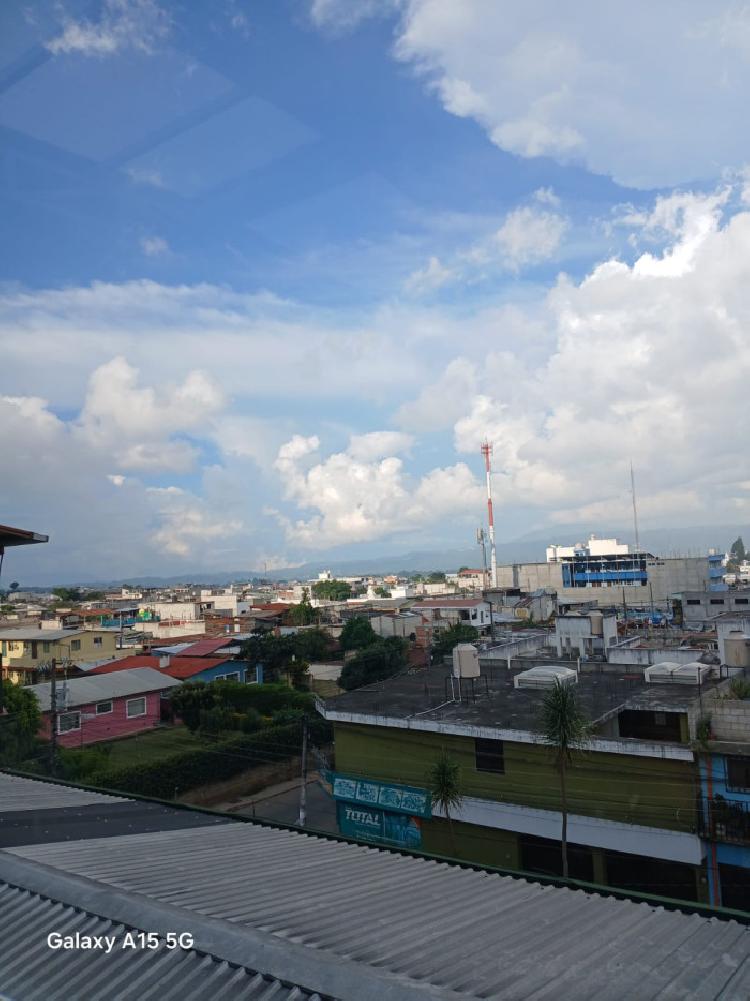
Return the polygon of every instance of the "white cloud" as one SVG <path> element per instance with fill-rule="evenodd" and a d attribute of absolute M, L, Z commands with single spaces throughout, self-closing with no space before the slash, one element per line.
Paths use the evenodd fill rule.
<path fill-rule="evenodd" d="M 318 439 L 297 436 L 280 449 L 277 466 L 287 498 L 302 509 L 317 512 L 306 520 L 278 516 L 290 542 L 311 548 L 374 540 L 426 527 L 444 518 L 471 514 L 481 502 L 482 487 L 464 463 L 433 470 L 416 481 L 408 476 L 401 458 L 384 454 L 384 447 L 389 441 L 401 449 L 407 444 L 405 436 L 389 432 L 352 437 L 348 450 L 317 459 Z"/>
<path fill-rule="evenodd" d="M 171 29 L 171 20 L 168 12 L 153 0 L 104 0 L 100 19 L 96 22 L 85 19 L 77 20 L 64 16 L 61 34 L 46 42 L 46 48 L 54 54 L 71 53 L 99 56 L 111 55 L 121 50 L 132 49 L 147 53 L 153 52 L 156 45 L 168 35 Z"/>
<path fill-rule="evenodd" d="M 750 7 L 735 0 L 694 0 L 656 5 L 638 0 L 626 6 L 586 2 L 572 18 L 567 6 L 547 0 L 511 6 L 490 0 L 406 0 L 397 30 L 395 56 L 414 67 L 450 113 L 475 119 L 498 147 L 524 157 L 551 156 L 563 162 L 581 162 L 594 172 L 607 174 L 624 184 L 648 188 L 690 182 L 699 177 L 717 177 L 724 166 L 744 164 L 747 157 L 744 125 L 750 89 Z"/>
<path fill-rule="evenodd" d="M 497 505 L 529 518 L 551 518 L 562 524 L 623 519 L 628 503 L 628 470 L 631 457 L 639 473 L 639 497 L 644 517 L 719 523 L 732 520 L 732 498 L 747 458 L 743 431 L 750 414 L 750 339 L 750 301 L 745 293 L 750 274 L 750 212 L 740 211 L 725 220 L 721 214 L 729 199 L 724 188 L 712 195 L 680 193 L 659 200 L 640 219 L 639 239 L 666 241 L 661 251 L 644 253 L 631 265 L 615 260 L 601 263 L 580 284 L 563 277 L 546 297 L 547 318 L 555 339 L 544 358 L 530 365 L 521 343 L 480 365 L 455 359 L 443 377 L 398 412 L 405 427 L 417 426 L 429 402 L 448 397 L 446 386 L 455 385 L 454 399 L 463 399 L 463 411 L 453 424 L 455 447 L 460 454 L 476 455 L 483 437 L 494 441 Z"/>
<path fill-rule="evenodd" d="M 170 249 L 167 241 L 161 237 L 157 236 L 141 237 L 140 244 L 142 251 L 147 257 L 156 257 L 168 254 Z"/>
<path fill-rule="evenodd" d="M 405 291 L 410 294 L 421 295 L 435 291 L 456 279 L 457 273 L 453 270 L 442 265 L 439 259 L 435 256 L 431 256 L 424 267 L 415 271 L 409 276 L 404 284 Z"/>
<path fill-rule="evenodd" d="M 338 33 L 342 33 L 353 29 L 363 21 L 373 17 L 387 16 L 401 6 L 402 0 L 311 0 L 310 9 L 310 18 L 317 27 L 331 30 Z"/>
<path fill-rule="evenodd" d="M 161 189 L 166 187 L 164 180 L 160 172 L 154 169 L 150 169 L 137 167 L 126 167 L 125 172 L 133 183 L 138 184 L 146 185 Z"/>
<path fill-rule="evenodd" d="M 114 486 L 119 487 L 123 486 L 126 479 L 124 475 L 118 474 L 108 474 L 107 478 Z"/>
<path fill-rule="evenodd" d="M 230 539 L 244 528 L 241 520 L 222 517 L 211 512 L 203 501 L 179 488 L 168 487 L 149 491 L 156 501 L 161 526 L 150 536 L 153 544 L 163 553 L 179 557 L 189 557 L 193 551 L 196 541 L 204 544 L 223 539 Z"/>

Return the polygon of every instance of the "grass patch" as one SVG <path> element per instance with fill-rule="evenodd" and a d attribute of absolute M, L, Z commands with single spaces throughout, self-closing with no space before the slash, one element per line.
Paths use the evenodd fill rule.
<path fill-rule="evenodd" d="M 160 728 L 111 742 L 107 745 L 110 749 L 109 767 L 114 768 L 126 767 L 132 765 L 149 763 L 172 754 L 200 749 L 206 746 L 197 735 L 192 735 L 185 726 L 177 725 Z"/>

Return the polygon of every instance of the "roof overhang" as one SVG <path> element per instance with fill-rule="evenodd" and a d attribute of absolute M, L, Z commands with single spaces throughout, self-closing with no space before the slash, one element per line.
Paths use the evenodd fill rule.
<path fill-rule="evenodd" d="M 30 531 L 3 525 L 0 525 L 0 551 L 8 547 L 44 543 L 49 542 L 49 536 Z"/>

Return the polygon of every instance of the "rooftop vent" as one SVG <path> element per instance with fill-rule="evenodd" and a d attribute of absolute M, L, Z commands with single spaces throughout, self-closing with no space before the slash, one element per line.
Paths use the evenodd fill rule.
<path fill-rule="evenodd" d="M 648 683 L 656 683 L 675 682 L 685 684 L 700 684 L 712 675 L 712 666 L 697 661 L 681 664 L 674 662 L 665 661 L 646 668 L 644 673 L 645 679 Z"/>
<path fill-rule="evenodd" d="M 545 665 L 531 668 L 521 672 L 514 677 L 514 687 L 526 689 L 553 689 L 556 680 L 561 684 L 575 684 L 577 680 L 577 674 L 575 670 L 561 665 Z"/>

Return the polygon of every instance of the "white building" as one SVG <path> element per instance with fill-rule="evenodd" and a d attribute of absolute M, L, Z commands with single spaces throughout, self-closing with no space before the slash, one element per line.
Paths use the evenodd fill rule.
<path fill-rule="evenodd" d="M 609 648 L 618 642 L 617 615 L 605 615 L 597 610 L 584 615 L 575 612 L 557 616 L 555 623 L 555 643 L 558 656 L 571 656 L 589 657 L 593 655 L 604 655 Z"/>
<path fill-rule="evenodd" d="M 592 534 L 586 544 L 577 543 L 571 546 L 550 545 L 546 550 L 547 562 L 553 563 L 563 559 L 571 559 L 578 555 L 591 557 L 604 556 L 629 555 L 629 545 L 618 543 L 616 539 L 599 539 Z"/>

